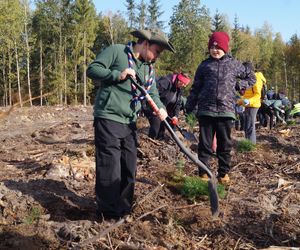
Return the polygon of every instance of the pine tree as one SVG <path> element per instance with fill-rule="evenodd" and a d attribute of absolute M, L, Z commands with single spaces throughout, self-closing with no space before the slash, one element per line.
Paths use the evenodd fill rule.
<path fill-rule="evenodd" d="M 163 29 L 163 22 L 159 20 L 161 16 L 164 12 L 159 10 L 161 9 L 161 6 L 159 4 L 159 0 L 150 0 L 149 4 L 147 9 L 149 14 L 147 22 L 148 26 L 148 28 L 158 28 Z"/>
<path fill-rule="evenodd" d="M 75 60 L 75 66 L 74 70 L 76 78 L 78 69 L 77 66 L 81 67 L 80 70 L 82 74 L 83 86 L 83 103 L 85 107 L 87 105 L 87 101 L 88 93 L 90 88 L 87 81 L 86 72 L 87 64 L 93 54 L 90 49 L 91 49 L 95 40 L 96 36 L 97 20 L 95 7 L 91 0 L 76 0 L 74 6 L 74 20 L 76 33 L 73 40 L 75 45 L 73 49 L 74 49 L 73 57 Z M 77 102 L 78 87 L 77 83 L 78 81 L 75 77 L 75 102 Z"/>
<path fill-rule="evenodd" d="M 135 1 L 133 0 L 126 0 L 127 5 L 126 3 L 125 5 L 127 10 L 127 14 L 129 23 L 129 27 L 131 30 L 134 26 L 134 25 L 136 22 L 135 5 Z"/>
<path fill-rule="evenodd" d="M 215 14 L 212 20 L 212 24 L 213 28 L 212 32 L 219 31 L 225 31 L 224 17 L 218 12 L 218 9 L 217 9 Z"/>
<path fill-rule="evenodd" d="M 164 64 L 172 65 L 172 70 L 181 70 L 194 72 L 199 64 L 206 56 L 208 39 L 211 32 L 211 20 L 208 14 L 208 10 L 204 7 L 201 7 L 199 0 L 182 0 L 175 7 L 169 23 L 171 30 L 170 38 L 174 45 L 176 50 L 176 54 L 170 54 L 168 61 Z"/>
<path fill-rule="evenodd" d="M 234 27 L 231 34 L 232 38 L 231 47 L 231 52 L 234 57 L 238 58 L 237 55 L 238 50 L 241 49 L 242 49 L 242 44 L 243 44 L 240 37 L 240 29 L 238 21 L 238 19 L 237 15 L 235 15 L 234 22 Z"/>
<path fill-rule="evenodd" d="M 13 0 L 9 1 L 0 1 L 0 40 L 2 45 L 3 57 L 8 57 L 7 64 L 8 71 L 7 71 L 8 87 L 8 93 L 9 105 L 13 105 L 12 95 L 13 97 L 13 92 L 17 91 L 18 95 L 18 101 L 22 107 L 23 84 L 21 84 L 21 80 L 20 57 L 25 50 L 23 45 L 21 41 L 24 21 L 23 23 L 23 19 L 24 13 L 22 10 L 21 3 L 17 0 Z"/>
<path fill-rule="evenodd" d="M 144 0 L 141 0 L 139 5 L 137 7 L 138 14 L 137 17 L 138 29 L 145 29 L 146 19 L 147 16 L 146 15 L 147 6 Z"/>

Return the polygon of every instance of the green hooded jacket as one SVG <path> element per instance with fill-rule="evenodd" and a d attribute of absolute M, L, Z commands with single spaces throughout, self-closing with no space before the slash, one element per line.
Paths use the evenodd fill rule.
<path fill-rule="evenodd" d="M 141 107 L 140 100 L 136 104 L 132 100 L 133 96 L 134 96 L 130 79 L 120 81 L 120 76 L 121 72 L 128 68 L 128 52 L 132 52 L 132 47 L 119 44 L 112 45 L 103 50 L 89 66 L 87 70 L 87 76 L 92 79 L 101 82 L 96 97 L 94 105 L 94 117 L 97 117 L 114 121 L 125 124 L 129 124 L 136 121 L 137 118 L 137 114 Z M 132 67 L 135 71 L 139 78 L 147 80 L 149 77 L 149 73 L 150 63 L 141 61 L 133 57 L 134 63 Z M 149 92 L 149 94 L 159 108 L 164 108 L 164 105 L 160 102 L 158 91 L 154 80 Z M 137 90 L 136 90 L 138 95 L 141 93 Z M 155 71 L 153 77 L 155 80 Z"/>

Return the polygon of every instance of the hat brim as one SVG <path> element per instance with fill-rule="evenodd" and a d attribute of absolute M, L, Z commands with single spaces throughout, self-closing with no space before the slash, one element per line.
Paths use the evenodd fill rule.
<path fill-rule="evenodd" d="M 163 33 L 159 31 L 151 30 L 134 30 L 136 31 L 132 31 L 131 33 L 134 37 L 147 40 L 152 43 L 157 44 L 174 53 L 175 53 L 175 49 L 173 45 Z"/>

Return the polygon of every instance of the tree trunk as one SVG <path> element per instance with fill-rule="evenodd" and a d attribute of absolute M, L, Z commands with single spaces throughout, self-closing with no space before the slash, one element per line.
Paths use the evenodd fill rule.
<path fill-rule="evenodd" d="M 27 11 L 26 6 L 27 6 L 25 2 L 24 7 L 25 5 L 24 11 L 25 9 L 25 40 L 26 44 L 27 62 L 27 76 L 28 92 L 29 96 L 30 106 L 32 106 L 32 97 L 31 90 L 30 73 L 30 50 L 28 38 L 27 21 Z"/>
<path fill-rule="evenodd" d="M 63 105 L 63 70 L 63 47 L 62 42 L 63 44 L 62 29 L 62 21 L 60 18 L 59 31 L 59 52 L 58 65 L 59 75 L 58 84 L 59 102 L 60 105 Z"/>
<path fill-rule="evenodd" d="M 109 28 L 108 26 L 109 30 L 109 33 L 111 41 L 111 44 L 114 44 L 113 27 L 112 24 L 111 17 L 109 17 Z"/>
<path fill-rule="evenodd" d="M 3 105 L 6 106 L 8 105 L 8 97 L 7 88 L 6 73 L 5 69 L 6 63 L 5 58 L 6 60 L 6 56 L 4 50 L 3 53 L 3 63 L 2 72 L 3 76 L 4 88 Z"/>
<path fill-rule="evenodd" d="M 9 105 L 12 106 L 12 93 L 11 78 L 11 71 L 12 57 L 10 53 L 10 47 L 9 45 L 8 52 L 8 61 L 9 59 L 8 64 L 8 81 L 9 91 L 8 89 L 9 93 Z"/>
<path fill-rule="evenodd" d="M 84 106 L 88 105 L 87 104 L 86 97 L 87 99 L 87 85 L 86 68 L 87 68 L 86 63 L 86 32 L 84 31 L 83 47 L 84 51 L 83 66 L 83 73 L 84 89 Z"/>
<path fill-rule="evenodd" d="M 68 95 L 66 94 L 68 94 L 67 83 L 67 62 L 66 47 L 66 39 L 65 37 L 65 42 L 64 57 L 64 85 L 65 93 L 65 97 L 64 102 L 66 106 L 67 104 L 67 99 Z"/>
<path fill-rule="evenodd" d="M 40 106 L 43 106 L 43 44 L 41 39 L 40 42 Z"/>
<path fill-rule="evenodd" d="M 22 99 L 21 90 L 20 75 L 20 71 L 18 59 L 18 54 L 17 45 L 16 41 L 14 41 L 15 45 L 15 57 L 16 61 L 17 75 L 18 91 L 20 106 L 23 107 Z"/>
<path fill-rule="evenodd" d="M 75 63 L 74 70 L 74 80 L 75 96 L 75 105 L 79 104 L 78 103 L 78 86 L 77 71 L 77 63 Z"/>

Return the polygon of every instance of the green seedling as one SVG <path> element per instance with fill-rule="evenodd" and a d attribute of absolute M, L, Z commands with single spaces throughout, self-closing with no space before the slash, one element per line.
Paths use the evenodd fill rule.
<path fill-rule="evenodd" d="M 185 163 L 185 160 L 182 158 L 180 158 L 176 163 L 176 169 L 179 174 L 182 175 Z"/>
<path fill-rule="evenodd" d="M 287 125 L 296 125 L 296 120 L 287 120 Z"/>
<path fill-rule="evenodd" d="M 27 225 L 31 225 L 36 222 L 38 221 L 42 214 L 42 212 L 40 208 L 36 207 L 32 207 L 29 212 L 27 216 L 24 218 L 23 222 Z"/>
<path fill-rule="evenodd" d="M 183 182 L 181 188 L 181 192 L 182 194 L 190 199 L 194 199 L 193 200 L 202 196 L 209 196 L 208 186 L 208 182 L 203 180 L 197 176 L 188 176 L 184 177 Z M 217 184 L 217 190 L 219 198 L 224 198 L 226 194 L 225 188 L 224 186 L 219 184 L 218 186 Z"/>
<path fill-rule="evenodd" d="M 246 139 L 242 140 L 237 143 L 237 151 L 240 152 L 248 152 L 252 151 L 256 149 L 256 145 L 251 142 L 250 140 Z"/>
<path fill-rule="evenodd" d="M 194 113 L 190 113 L 186 115 L 186 122 L 188 126 L 190 131 L 194 131 L 193 130 L 197 123 L 197 119 Z"/>

